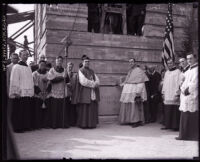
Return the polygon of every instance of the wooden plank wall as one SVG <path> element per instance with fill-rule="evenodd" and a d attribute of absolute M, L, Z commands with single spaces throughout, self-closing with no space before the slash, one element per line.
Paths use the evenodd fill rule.
<path fill-rule="evenodd" d="M 34 60 L 38 60 L 40 54 L 45 54 L 46 56 L 46 48 L 45 50 L 44 46 L 46 43 L 46 33 L 45 35 L 46 27 L 46 15 L 47 17 L 46 11 L 47 5 L 45 4 L 36 4 L 35 7 L 35 25 L 34 38 L 35 42 L 34 47 L 35 51 Z"/>
<path fill-rule="evenodd" d="M 45 12 L 42 17 L 43 21 L 41 29 L 43 34 L 40 40 L 36 40 L 37 54 L 43 53 L 47 55 L 48 60 L 54 64 L 55 58 L 59 54 L 64 44 L 60 41 L 71 31 L 76 14 L 77 16 L 73 29 L 72 38 L 73 44 L 70 46 L 68 60 L 75 64 L 74 71 L 78 71 L 78 66 L 81 61 L 80 59 L 83 54 L 87 54 L 91 59 L 91 67 L 98 75 L 100 77 L 101 85 L 100 89 L 101 93 L 101 99 L 99 111 L 100 116 L 118 116 L 120 104 L 119 101 L 121 90 L 116 84 L 120 78 L 126 75 L 128 68 L 128 59 L 132 57 L 136 58 L 137 62 L 143 69 L 145 65 L 157 65 L 157 70 L 160 71 L 162 67 L 161 62 L 161 55 L 165 25 L 165 21 L 167 10 L 167 4 L 148 4 L 145 20 L 144 31 L 144 36 L 139 37 L 137 36 L 117 35 L 97 33 L 91 33 L 87 32 L 87 8 L 86 4 L 61 4 L 63 5 L 54 6 L 50 8 L 49 5 L 45 5 Z M 177 54 L 182 52 L 182 40 L 185 35 L 183 30 L 187 20 L 185 16 L 191 12 L 191 4 L 175 4 L 173 7 L 174 28 L 175 27 L 174 33 L 175 50 Z M 38 38 L 39 28 L 36 32 L 36 38 Z M 39 20 L 36 19 L 36 28 Z M 64 56 L 64 51 L 60 54 Z M 77 9 L 79 10 L 77 14 Z"/>
<path fill-rule="evenodd" d="M 193 30 L 192 31 L 193 45 L 193 51 L 197 56 L 198 58 L 199 52 L 199 44 L 198 40 L 199 40 L 198 36 L 200 36 L 196 33 L 199 33 L 199 29 L 198 25 L 199 21 L 198 9 L 196 5 L 196 8 L 193 9 L 193 15 L 192 13 L 193 21 L 193 25 L 192 23 L 193 28 L 192 28 Z"/>

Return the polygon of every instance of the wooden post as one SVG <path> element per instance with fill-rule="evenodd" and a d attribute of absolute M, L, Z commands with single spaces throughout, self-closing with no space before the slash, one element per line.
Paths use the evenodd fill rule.
<path fill-rule="evenodd" d="M 70 36 L 68 36 L 66 40 L 65 53 L 65 57 L 64 58 L 66 70 L 67 70 L 67 65 L 68 51 L 69 47 L 72 43 L 71 38 L 70 40 Z M 63 112 L 63 127 L 64 129 L 65 115 L 65 110 L 66 106 L 65 108 L 66 102 L 65 92 L 66 82 L 66 77 L 64 77 L 64 97 Z M 65 70 L 64 72 L 66 72 Z"/>
<path fill-rule="evenodd" d="M 126 14 L 126 4 L 123 4 L 122 7 L 122 21 L 123 19 L 122 26 L 123 34 L 126 35 L 127 33 L 127 27 Z"/>

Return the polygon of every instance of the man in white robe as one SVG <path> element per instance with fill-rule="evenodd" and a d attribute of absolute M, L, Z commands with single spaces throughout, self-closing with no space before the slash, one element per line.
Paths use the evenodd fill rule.
<path fill-rule="evenodd" d="M 185 73 L 189 68 L 189 66 L 185 57 L 181 57 L 180 59 L 179 57 L 179 63 L 180 69 L 182 73 L 181 72 L 180 86 L 181 86 L 184 81 L 185 77 L 184 75 Z M 180 96 L 181 98 L 181 93 Z"/>
<path fill-rule="evenodd" d="M 181 86 L 180 88 L 181 90 L 181 100 L 179 109 L 181 112 L 180 128 L 179 133 L 179 137 L 176 137 L 177 140 L 198 140 L 199 134 L 198 129 L 199 131 L 199 123 L 198 125 L 199 119 L 199 114 L 198 109 L 199 111 L 198 104 L 198 65 L 196 60 L 196 56 L 193 54 L 191 53 L 187 55 L 187 61 L 189 65 L 189 69 L 184 73 L 184 81 Z"/>
<path fill-rule="evenodd" d="M 170 59 L 170 60 L 167 61 L 167 63 L 169 70 L 166 71 L 165 74 L 163 81 L 162 94 L 164 102 L 164 120 L 165 118 L 164 126 L 166 127 L 160 129 L 164 130 L 167 129 L 171 129 L 175 131 L 178 131 L 179 127 L 180 117 L 180 112 L 178 108 L 179 108 L 180 100 L 180 90 L 179 90 L 181 75 L 181 71 L 175 67 L 174 61 Z"/>
<path fill-rule="evenodd" d="M 185 57 L 181 57 L 180 59 L 179 57 L 179 65 L 181 69 L 181 70 L 184 74 L 189 68 L 189 66 Z"/>
<path fill-rule="evenodd" d="M 19 59 L 19 58 L 18 54 L 14 53 L 12 53 L 11 58 L 11 64 L 7 65 L 6 73 L 7 81 L 7 94 L 9 95 L 10 80 L 11 71 L 14 65 L 18 63 Z"/>
<path fill-rule="evenodd" d="M 13 132 L 13 128 L 11 124 L 11 119 L 12 109 L 15 105 L 16 106 L 17 100 L 12 98 L 9 98 L 10 81 L 10 77 L 13 66 L 17 64 L 19 60 L 19 57 L 17 53 L 12 53 L 11 56 L 11 63 L 8 65 L 7 66 L 6 72 L 7 86 L 7 94 L 8 98 L 7 107 L 7 159 L 10 160 L 15 159 L 19 159 L 19 154 L 17 150 L 17 148 L 14 137 Z"/>
<path fill-rule="evenodd" d="M 7 96 L 9 96 L 10 81 L 10 77 L 13 66 L 17 64 L 19 60 L 19 58 L 18 54 L 14 53 L 12 53 L 11 58 L 11 64 L 7 65 L 6 73 L 7 85 Z M 16 100 L 14 99 L 8 98 L 8 102 L 7 107 L 8 109 L 7 110 L 9 121 L 10 119 L 10 118 L 12 110 L 13 105 L 17 105 L 15 103 Z"/>
<path fill-rule="evenodd" d="M 34 85 L 33 81 L 31 68 L 26 64 L 26 62 L 28 58 L 28 51 L 24 50 L 21 50 L 19 54 L 21 60 L 20 60 L 18 64 L 14 65 L 11 74 L 10 82 L 9 97 L 18 99 L 17 103 L 13 109 L 11 117 L 11 121 L 15 132 L 21 132 L 29 130 L 33 129 L 32 128 L 31 118 L 32 110 L 32 98 L 34 94 Z"/>
<path fill-rule="evenodd" d="M 69 79 L 70 78 L 66 77 L 66 69 L 64 69 L 63 64 L 63 59 L 65 59 L 61 56 L 58 56 L 56 59 L 56 66 L 51 68 L 48 73 L 47 78 L 51 83 L 51 91 L 49 95 L 50 96 L 49 115 L 49 126 L 54 129 L 59 128 L 68 128 L 70 127 L 69 118 L 69 108 L 66 103 L 68 94 L 67 84 L 69 83 Z"/>

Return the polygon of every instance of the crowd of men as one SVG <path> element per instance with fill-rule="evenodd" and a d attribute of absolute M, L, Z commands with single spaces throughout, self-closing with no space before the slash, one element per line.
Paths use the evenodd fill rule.
<path fill-rule="evenodd" d="M 100 93 L 99 91 L 100 81 L 98 77 L 90 67 L 90 58 L 85 55 L 82 56 L 82 61 L 79 66 L 79 70 L 76 74 L 73 70 L 73 63 L 68 61 L 66 69 L 63 66 L 63 56 L 58 56 L 55 61 L 55 66 L 51 67 L 51 63 L 48 63 L 44 55 L 40 55 L 39 61 L 37 65 L 27 65 L 28 54 L 28 50 L 20 50 L 19 55 L 14 52 L 11 56 L 12 63 L 7 66 L 7 92 L 9 97 L 8 108 L 8 114 L 15 132 L 21 132 L 44 128 L 68 128 L 72 126 L 76 126 L 85 129 L 97 128 L 98 121 L 98 104 L 100 100 Z M 155 66 L 146 66 L 146 71 L 139 66 L 134 58 L 129 59 L 130 68 L 126 77 L 122 79 L 119 85 L 122 89 L 120 100 L 121 105 L 119 115 L 119 123 L 122 125 L 130 125 L 134 128 L 142 125 L 160 121 L 164 126 L 162 130 L 169 129 L 175 131 L 179 131 L 179 137 L 175 138 L 178 140 L 198 140 L 198 68 L 197 59 L 194 54 L 189 53 L 186 58 L 179 58 L 180 66 L 176 67 L 175 63 L 170 58 L 167 62 L 168 70 L 162 70 L 161 74 L 155 70 Z"/>
<path fill-rule="evenodd" d="M 95 128 L 98 123 L 98 101 L 100 100 L 99 89 L 99 79 L 92 69 L 89 68 L 89 63 L 90 59 L 85 54 L 82 58 L 82 62 L 77 74 L 73 72 L 73 63 L 69 62 L 67 64 L 67 68 L 63 68 L 63 57 L 59 55 L 56 59 L 55 66 L 50 68 L 48 63 L 44 55 L 41 55 L 37 65 L 27 65 L 28 54 L 28 50 L 21 50 L 18 59 L 18 54 L 13 53 L 11 57 L 12 63 L 8 65 L 7 74 L 7 85 L 9 100 L 8 105 L 9 111 L 9 115 L 13 128 L 14 132 L 21 132 L 43 128 L 68 128 L 71 126 L 77 126 L 83 128 Z"/>
<path fill-rule="evenodd" d="M 179 60 L 179 67 L 176 67 L 175 62 L 171 59 L 167 60 L 168 70 L 162 70 L 160 75 L 156 70 L 154 66 L 146 67 L 146 71 L 143 71 L 135 62 L 134 58 L 129 59 L 130 67 L 127 75 L 125 79 L 122 79 L 120 86 L 123 88 L 120 100 L 121 104 L 119 116 L 119 121 L 121 125 L 126 124 L 130 125 L 134 128 L 145 124 L 158 121 L 157 117 L 164 126 L 161 130 L 166 130 L 179 131 L 179 136 L 175 138 L 178 140 L 198 140 L 199 132 L 198 125 L 199 127 L 198 100 L 198 67 L 196 55 L 189 53 L 186 58 L 182 57 Z"/>

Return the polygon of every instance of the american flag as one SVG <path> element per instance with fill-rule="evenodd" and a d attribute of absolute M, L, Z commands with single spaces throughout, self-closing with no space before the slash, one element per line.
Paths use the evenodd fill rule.
<path fill-rule="evenodd" d="M 173 27 L 172 10 L 172 5 L 170 2 L 168 5 L 168 11 L 166 19 L 166 25 L 164 38 L 162 54 L 162 62 L 165 68 L 168 68 L 167 64 L 167 60 L 170 59 L 175 60 L 174 44 L 173 33 Z"/>

